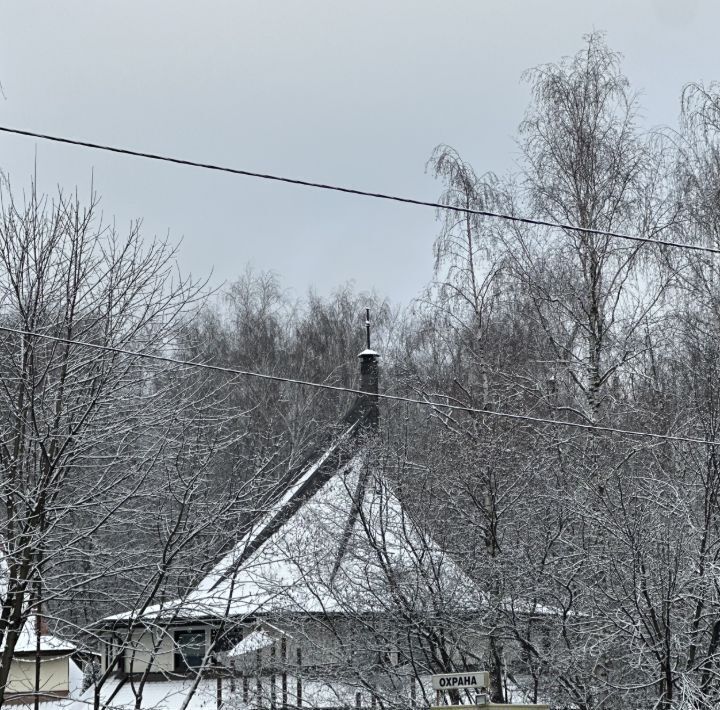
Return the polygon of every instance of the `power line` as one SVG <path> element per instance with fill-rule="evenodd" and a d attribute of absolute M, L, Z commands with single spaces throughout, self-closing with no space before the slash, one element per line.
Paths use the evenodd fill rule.
<path fill-rule="evenodd" d="M 124 148 L 1 126 L 0 132 L 29 137 L 65 144 L 186 166 L 295 185 L 384 200 L 413 205 L 426 207 L 531 225 L 548 227 L 585 234 L 610 237 L 637 242 L 710 253 L 720 255 L 720 249 L 692 244 L 639 236 L 599 229 L 582 227 L 546 220 L 458 206 L 341 186 L 235 168 Z"/>
<path fill-rule="evenodd" d="M 362 390 L 239 369 L 205 363 L 192 362 L 166 356 L 129 350 L 122 348 L 54 336 L 0 325 L 0 331 L 26 336 L 35 337 L 70 345 L 74 345 L 102 351 L 142 358 L 177 365 L 204 369 L 238 376 L 249 377 L 313 388 L 366 396 L 368 393 Z M 468 407 L 384 393 L 377 393 L 378 398 L 386 400 L 405 402 L 422 406 L 483 415 L 515 421 L 523 421 L 560 427 L 619 434 L 628 436 L 666 441 L 716 446 L 720 443 L 712 442 L 697 438 L 657 433 L 639 430 L 631 430 L 601 425 L 585 424 L 528 415 Z"/>

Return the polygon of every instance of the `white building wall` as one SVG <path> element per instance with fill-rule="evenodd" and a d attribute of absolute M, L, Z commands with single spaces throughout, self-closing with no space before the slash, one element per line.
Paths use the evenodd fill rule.
<path fill-rule="evenodd" d="M 174 667 L 174 646 L 171 632 L 156 633 L 146 632 L 135 632 L 125 650 L 125 673 L 144 673 L 150 664 L 152 672 L 172 672 Z"/>
<path fill-rule="evenodd" d="M 40 692 L 47 693 L 63 693 L 69 691 L 69 655 L 60 658 L 46 657 L 40 659 Z M 6 689 L 7 693 L 35 693 L 35 681 L 36 661 L 35 657 L 21 658 L 16 656 L 11 663 Z"/>
<path fill-rule="evenodd" d="M 174 632 L 184 630 L 194 630 L 198 627 L 184 627 L 180 628 L 160 629 L 154 632 L 148 631 L 137 631 L 133 633 L 129 640 L 125 640 L 125 634 L 117 634 L 114 638 L 109 636 L 103 639 L 102 670 L 106 670 L 109 662 L 121 651 L 124 656 L 123 672 L 137 674 L 145 672 L 150 665 L 150 672 L 167 673 L 173 673 L 174 669 L 175 653 Z M 210 642 L 210 629 L 205 629 L 206 647 Z"/>

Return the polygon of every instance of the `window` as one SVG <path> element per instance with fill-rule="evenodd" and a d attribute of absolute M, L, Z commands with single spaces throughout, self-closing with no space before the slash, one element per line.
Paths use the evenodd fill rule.
<path fill-rule="evenodd" d="M 112 668 L 113 672 L 120 673 L 125 672 L 124 647 L 123 639 L 114 634 L 104 638 L 105 646 L 105 668 Z"/>
<path fill-rule="evenodd" d="M 175 654 L 174 667 L 176 671 L 184 671 L 201 668 L 205 655 L 206 649 L 205 630 L 184 630 L 174 632 L 175 650 Z"/>

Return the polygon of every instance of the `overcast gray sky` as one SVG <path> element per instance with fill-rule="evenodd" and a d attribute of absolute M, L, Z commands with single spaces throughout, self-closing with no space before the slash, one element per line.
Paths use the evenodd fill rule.
<path fill-rule="evenodd" d="M 720 2 L 694 0 L 444 0 L 313 0 L 158 1 L 0 0 L 0 77 L 6 98 L 0 98 L 0 124 L 244 168 L 435 200 L 441 188 L 423 170 L 434 145 L 448 142 L 479 172 L 512 170 L 516 155 L 513 137 L 528 100 L 527 87 L 519 81 L 522 70 L 576 52 L 586 32 L 605 29 L 610 46 L 625 54 L 625 70 L 635 87 L 642 90 L 647 125 L 676 123 L 682 84 L 720 78 L 717 29 L 720 25 Z M 250 263 L 257 269 L 272 269 L 299 295 L 312 285 L 322 294 L 351 279 L 363 290 L 373 288 L 399 302 L 408 302 L 432 276 L 432 244 L 438 227 L 433 210 L 313 191 L 0 134 L 0 164 L 17 188 L 27 185 L 36 157 L 41 187 L 88 188 L 92 171 L 105 213 L 123 227 L 134 217 L 144 218 L 144 232 L 182 239 L 180 266 L 198 276 L 214 271 L 214 283 L 232 280 Z"/>

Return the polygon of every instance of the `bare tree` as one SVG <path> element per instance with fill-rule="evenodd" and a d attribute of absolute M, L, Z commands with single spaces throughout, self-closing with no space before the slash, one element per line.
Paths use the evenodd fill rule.
<path fill-rule="evenodd" d="M 0 617 L 0 704 L 18 637 L 30 613 L 42 613 L 47 603 L 68 598 L 70 591 L 93 578 L 97 570 L 67 578 L 68 560 L 80 546 L 93 544 L 99 531 L 123 508 L 130 508 L 163 456 L 172 425 L 193 402 L 176 389 L 180 381 L 156 376 L 158 368 L 141 355 L 171 353 L 182 316 L 201 296 L 200 285 L 176 276 L 173 249 L 165 242 L 142 243 L 138 224 L 124 237 L 101 223 L 95 196 L 84 207 L 79 198 L 58 194 L 54 200 L 38 195 L 34 186 L 24 201 L 18 201 L 6 183 L 2 183 L 0 211 L 0 323 L 7 328 L 0 338 L 2 418 L 0 422 L 0 497 L 2 504 L 0 527 L 8 573 Z M 69 341 L 89 342 L 101 349 L 76 345 Z M 89 512 L 77 528 L 79 511 Z"/>
<path fill-rule="evenodd" d="M 589 230 L 623 231 L 651 238 L 675 219 L 674 201 L 665 199 L 668 187 L 659 139 L 643 139 L 637 128 L 638 105 L 620 66 L 620 56 L 607 47 L 601 34 L 588 35 L 585 48 L 571 58 L 527 72 L 534 98 L 520 129 L 524 161 L 521 183 L 533 214 Z M 537 319 L 555 353 L 556 362 L 585 400 L 572 404 L 575 415 L 591 423 L 601 418 L 608 382 L 642 350 L 641 329 L 657 315 L 666 283 L 650 265 L 647 246 L 590 232 L 538 233 L 536 237 L 518 230 L 518 248 L 512 250 L 520 282 L 532 295 Z"/>

